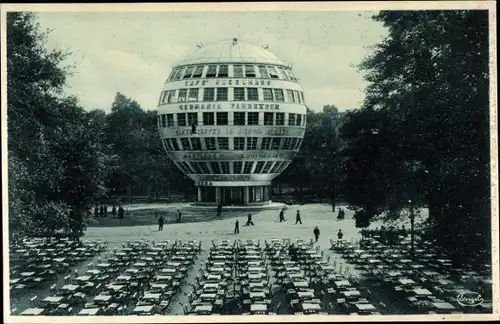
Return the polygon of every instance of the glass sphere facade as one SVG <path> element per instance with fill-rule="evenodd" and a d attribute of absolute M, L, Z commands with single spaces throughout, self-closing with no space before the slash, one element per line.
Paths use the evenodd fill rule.
<path fill-rule="evenodd" d="M 231 205 L 244 205 L 269 201 L 271 180 L 284 171 L 299 150 L 304 135 L 306 123 L 306 109 L 303 92 L 289 65 L 261 47 L 233 39 L 199 49 L 184 60 L 175 64 L 160 95 L 158 105 L 158 125 L 162 141 L 168 156 L 183 172 L 193 180 L 198 188 L 198 202 Z"/>

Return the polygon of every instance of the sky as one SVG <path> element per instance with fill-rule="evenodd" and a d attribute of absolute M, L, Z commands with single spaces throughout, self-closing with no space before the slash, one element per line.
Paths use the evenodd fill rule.
<path fill-rule="evenodd" d="M 325 104 L 335 105 L 341 110 L 359 108 L 364 98 L 364 90 L 367 85 L 356 66 L 372 51 L 372 46 L 381 42 L 387 31 L 381 24 L 370 19 L 374 12 L 334 11 L 311 12 L 287 12 L 262 12 L 44 12 L 38 13 L 41 29 L 50 29 L 47 43 L 48 49 L 57 48 L 72 52 L 66 63 L 76 65 L 68 82 L 67 93 L 78 97 L 85 110 L 102 109 L 109 112 L 116 93 L 120 92 L 137 101 L 146 111 L 155 109 L 164 82 L 170 73 L 173 64 L 196 50 L 196 46 L 199 42 L 206 44 L 236 37 L 241 40 L 263 46 L 268 45 L 268 50 L 284 60 L 292 63 L 295 75 L 299 78 L 308 107 L 320 111 Z"/>

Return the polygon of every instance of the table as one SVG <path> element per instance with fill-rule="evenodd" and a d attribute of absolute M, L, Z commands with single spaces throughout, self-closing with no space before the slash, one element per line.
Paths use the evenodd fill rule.
<path fill-rule="evenodd" d="M 263 272 L 266 270 L 262 267 L 249 267 L 248 270 L 249 273 L 262 272 Z"/>
<path fill-rule="evenodd" d="M 314 294 L 312 292 L 308 291 L 306 292 L 299 292 L 297 293 L 300 299 L 301 298 L 314 298 Z"/>
<path fill-rule="evenodd" d="M 75 279 L 78 281 L 88 281 L 92 278 L 89 276 L 80 276 Z"/>
<path fill-rule="evenodd" d="M 376 311 L 376 308 L 371 304 L 361 303 L 357 303 L 359 304 L 355 304 L 357 309 L 361 311 Z"/>
<path fill-rule="evenodd" d="M 351 283 L 347 280 L 342 280 L 340 281 L 336 281 L 334 282 L 335 286 L 340 287 L 347 287 L 351 286 Z"/>
<path fill-rule="evenodd" d="M 259 298 L 264 299 L 265 297 L 265 293 L 261 292 L 250 292 L 250 297 L 251 299 L 255 299 Z"/>
<path fill-rule="evenodd" d="M 35 275 L 35 272 L 24 272 L 20 274 L 22 277 L 30 277 Z"/>
<path fill-rule="evenodd" d="M 97 295 L 93 300 L 98 302 L 103 301 L 101 302 L 106 302 L 110 300 L 112 296 L 108 295 Z"/>
<path fill-rule="evenodd" d="M 194 311 L 197 313 L 211 313 L 213 306 L 209 305 L 199 305 L 195 307 Z"/>
<path fill-rule="evenodd" d="M 206 290 L 210 290 L 214 289 L 216 290 L 218 288 L 219 284 L 217 283 L 206 283 L 205 285 L 204 283 L 203 289 Z"/>
<path fill-rule="evenodd" d="M 74 291 L 80 287 L 77 285 L 63 285 L 65 286 L 61 287 L 61 290 L 70 291 Z"/>
<path fill-rule="evenodd" d="M 298 288 L 305 288 L 309 287 L 308 283 L 305 281 L 293 281 L 293 285 Z"/>
<path fill-rule="evenodd" d="M 415 281 L 414 281 L 411 279 L 407 279 L 403 278 L 405 279 L 399 279 L 398 282 L 403 285 L 409 285 L 416 284 Z"/>
<path fill-rule="evenodd" d="M 253 312 L 266 312 L 267 310 L 267 305 L 265 304 L 251 304 L 251 306 L 250 310 Z"/>
<path fill-rule="evenodd" d="M 42 302 L 53 303 L 58 303 L 62 301 L 63 299 L 63 297 L 57 296 L 49 296 L 42 300 Z"/>
<path fill-rule="evenodd" d="M 111 266 L 111 264 L 107 263 L 99 263 L 101 264 L 97 264 L 96 267 L 99 268 L 107 268 Z"/>
<path fill-rule="evenodd" d="M 154 307 L 154 305 L 145 305 L 141 306 L 137 306 L 133 309 L 133 313 L 148 313 L 152 311 Z"/>
<path fill-rule="evenodd" d="M 316 304 L 308 303 L 302 303 L 302 309 L 305 311 L 317 311 L 321 310 L 321 309 L 320 305 Z"/>
<path fill-rule="evenodd" d="M 415 289 L 413 290 L 417 295 L 422 296 L 430 296 L 432 295 L 432 291 L 431 293 L 428 289 Z"/>
<path fill-rule="evenodd" d="M 433 303 L 433 305 L 436 309 L 441 310 L 453 310 L 456 308 L 453 305 L 447 302 L 436 302 L 438 303 Z"/>
<path fill-rule="evenodd" d="M 164 268 L 160 270 L 160 273 L 176 273 L 178 270 L 171 268 Z"/>
<path fill-rule="evenodd" d="M 46 310 L 42 308 L 29 308 L 25 310 L 19 315 L 26 316 L 36 316 L 41 314 Z"/>
<path fill-rule="evenodd" d="M 214 293 L 204 293 L 200 295 L 200 298 L 203 299 L 207 299 L 209 300 L 214 299 L 216 298 L 216 294 Z"/>
<path fill-rule="evenodd" d="M 361 295 L 359 291 L 357 290 L 349 290 L 347 291 L 343 291 L 342 294 L 347 297 L 354 297 L 359 296 Z"/>

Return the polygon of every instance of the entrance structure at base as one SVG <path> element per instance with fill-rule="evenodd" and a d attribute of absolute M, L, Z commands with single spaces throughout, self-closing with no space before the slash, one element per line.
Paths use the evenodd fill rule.
<path fill-rule="evenodd" d="M 158 125 L 161 139 L 168 156 L 186 175 L 194 181 L 198 191 L 197 204 L 216 205 L 221 203 L 225 206 L 264 205 L 270 202 L 271 180 L 284 171 L 299 150 L 304 135 L 306 123 L 306 107 L 303 93 L 290 65 L 262 47 L 240 41 L 236 38 L 205 46 L 200 44 L 196 51 L 174 65 L 171 73 L 164 85 L 158 104 Z"/>

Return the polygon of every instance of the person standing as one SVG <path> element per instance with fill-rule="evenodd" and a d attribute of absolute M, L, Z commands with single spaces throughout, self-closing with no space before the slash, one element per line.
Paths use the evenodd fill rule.
<path fill-rule="evenodd" d="M 339 231 L 337 235 L 338 239 L 337 244 L 337 246 L 339 246 L 341 242 L 343 237 L 343 234 L 340 228 Z"/>
<path fill-rule="evenodd" d="M 237 234 L 239 234 L 239 222 L 240 221 L 236 220 L 235 225 L 234 233 Z"/>
<path fill-rule="evenodd" d="M 284 217 L 284 208 L 282 208 L 279 214 L 279 222 L 284 222 L 286 221 Z"/>
<path fill-rule="evenodd" d="M 104 216 L 106 219 L 108 214 L 107 205 L 104 205 L 103 207 L 104 211 Z"/>
<path fill-rule="evenodd" d="M 160 217 L 158 219 L 159 228 L 158 231 L 163 231 L 164 220 L 162 215 L 160 215 Z"/>
<path fill-rule="evenodd" d="M 116 218 L 116 215 L 117 211 L 115 206 L 113 203 L 112 210 L 112 218 Z"/>
<path fill-rule="evenodd" d="M 95 218 L 98 218 L 99 214 L 99 207 L 97 206 L 95 206 L 94 210 L 94 214 Z"/>
<path fill-rule="evenodd" d="M 295 224 L 299 223 L 299 221 L 301 225 L 302 224 L 300 212 L 298 209 L 296 215 L 296 220 Z"/>
<path fill-rule="evenodd" d="M 246 222 L 245 226 L 249 226 L 250 225 L 254 226 L 253 220 L 252 219 L 252 215 L 250 214 L 248 214 L 247 223 Z"/>
<path fill-rule="evenodd" d="M 315 237 L 315 242 L 318 242 L 319 234 L 320 236 L 320 231 L 318 227 L 319 226 L 316 226 L 313 232 Z"/>
<path fill-rule="evenodd" d="M 104 208 L 102 204 L 99 208 L 99 215 L 102 219 L 104 212 Z"/>
<path fill-rule="evenodd" d="M 123 219 L 124 217 L 124 210 L 122 206 L 120 204 L 118 210 L 118 215 L 120 219 Z"/>
<path fill-rule="evenodd" d="M 177 223 L 181 223 L 182 214 L 180 210 L 178 208 L 177 210 Z"/>

